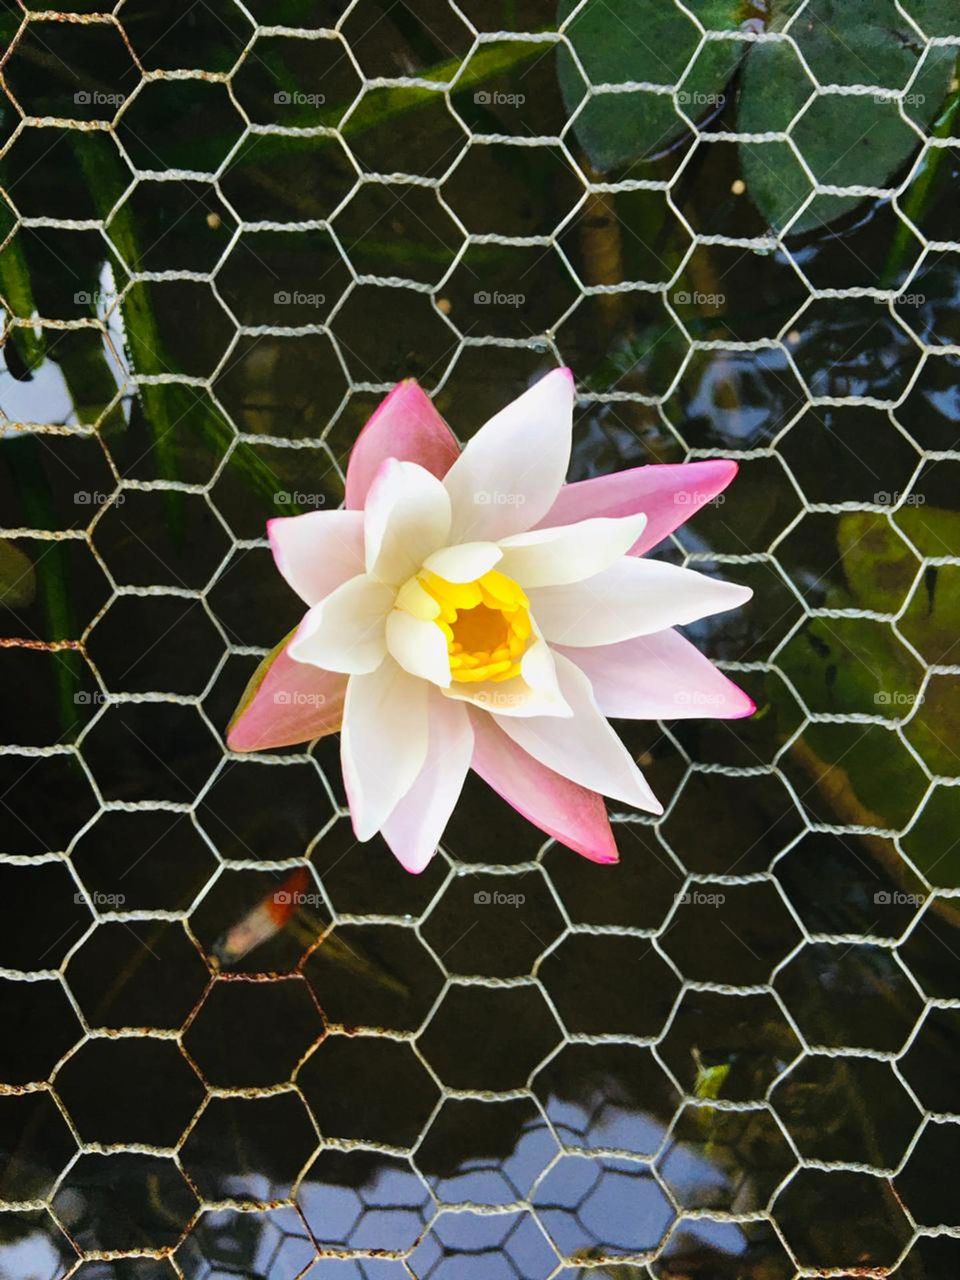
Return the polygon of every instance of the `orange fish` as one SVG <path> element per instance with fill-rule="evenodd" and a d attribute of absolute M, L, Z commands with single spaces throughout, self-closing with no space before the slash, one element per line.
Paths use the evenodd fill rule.
<path fill-rule="evenodd" d="M 234 967 L 251 951 L 268 941 L 283 929 L 288 929 L 306 951 L 316 940 L 323 926 L 315 916 L 308 916 L 303 908 L 314 905 L 315 887 L 306 867 L 298 867 L 284 881 L 219 938 L 212 950 L 212 959 L 217 967 Z M 405 998 L 410 996 L 409 988 L 382 965 L 358 947 L 355 940 L 349 945 L 333 930 L 323 941 L 324 954 L 332 963 L 388 989 Z"/>
<path fill-rule="evenodd" d="M 221 966 L 228 967 L 237 964 L 250 952 L 283 930 L 300 910 L 310 883 L 310 875 L 306 867 L 298 867 L 292 871 L 276 890 L 266 896 L 239 921 L 229 928 L 214 944 L 211 957 Z"/>

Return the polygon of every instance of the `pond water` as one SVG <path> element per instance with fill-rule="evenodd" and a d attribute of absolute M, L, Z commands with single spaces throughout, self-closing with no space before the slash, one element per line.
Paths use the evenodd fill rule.
<path fill-rule="evenodd" d="M 123 0 L 114 16 L 84 0 L 55 15 L 30 2 L 3 6 L 0 247 L 0 707 L 0 1280 L 588 1280 L 781 1280 L 822 1273 L 941 1280 L 960 1274 L 958 1067 L 960 1060 L 960 351 L 956 15 L 943 3 L 588 3 L 556 36 L 573 7 L 530 0 L 246 0 L 183 5 Z M 752 719 L 617 725 L 666 808 L 662 820 L 612 807 L 621 863 L 601 868 L 548 841 L 472 775 L 439 854 L 419 878 L 405 874 L 379 839 L 359 846 L 348 824 L 336 740 L 244 758 L 225 750 L 224 728 L 258 660 L 297 623 L 301 605 L 275 571 L 263 531 L 267 517 L 339 505 L 350 444 L 396 379 L 418 377 L 461 440 L 558 362 L 578 377 L 572 480 L 641 464 L 723 456 L 741 461 L 737 481 L 654 553 L 753 586 L 751 604 L 687 630 L 758 702 Z M 570 47 L 593 84 L 628 87 L 588 96 Z M 295 908 L 268 916 L 278 892 Z"/>

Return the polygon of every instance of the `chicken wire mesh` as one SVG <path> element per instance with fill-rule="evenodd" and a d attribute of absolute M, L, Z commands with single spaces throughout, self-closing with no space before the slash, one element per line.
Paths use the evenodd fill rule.
<path fill-rule="evenodd" d="M 18 1280 L 380 1278 L 872 1275 L 939 1280 L 960 1268 L 956 1167 L 957 923 L 957 389 L 954 80 L 933 100 L 931 77 L 955 66 L 957 15 L 933 1 L 851 7 L 852 29 L 826 1 L 764 6 L 531 3 L 199 2 L 180 10 L 124 0 L 110 13 L 80 0 L 68 11 L 4 8 L 3 444 L 3 854 L 0 1275 Z M 759 702 L 754 720 L 622 726 L 667 808 L 662 819 L 616 813 L 621 866 L 601 870 L 550 843 L 471 781 L 438 858 L 418 879 L 397 870 L 384 846 L 352 841 L 333 742 L 239 758 L 224 747 L 226 719 L 255 663 L 296 621 L 296 605 L 269 565 L 264 518 L 339 503 L 347 451 L 377 398 L 400 376 L 419 376 L 462 439 L 535 376 L 562 360 L 579 373 L 575 479 L 624 465 L 722 455 L 741 460 L 740 479 L 659 552 L 751 583 L 755 604 L 693 633 Z M 613 24 L 644 75 L 618 78 L 593 44 L 597 22 Z"/>

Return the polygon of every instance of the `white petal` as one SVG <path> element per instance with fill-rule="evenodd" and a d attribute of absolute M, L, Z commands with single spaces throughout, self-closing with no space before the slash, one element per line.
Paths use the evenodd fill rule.
<path fill-rule="evenodd" d="M 342 583 L 364 571 L 364 553 L 363 517 L 359 511 L 316 511 L 293 517 L 280 517 L 267 521 L 268 536 L 275 562 L 288 583 L 310 607 L 315 604 Z"/>
<path fill-rule="evenodd" d="M 355 674 L 370 672 L 378 667 L 386 654 L 385 623 L 396 593 L 391 588 L 365 575 L 360 575 L 346 582 L 307 612 L 287 650 L 290 657 L 299 662 L 310 663 L 331 671 Z"/>
<path fill-rule="evenodd" d="M 526 588 L 568 584 L 592 577 L 608 568 L 627 553 L 639 537 L 646 523 L 646 515 L 639 514 L 620 518 L 594 518 L 570 525 L 534 530 L 504 539 L 500 544 L 503 555 L 499 570 Z"/>
<path fill-rule="evenodd" d="M 442 690 L 443 694 L 453 700 L 467 702 L 481 710 L 493 713 L 500 717 L 562 718 L 571 716 L 572 712 L 556 684 L 550 681 L 542 666 L 537 665 L 531 674 L 542 683 L 537 687 L 527 681 L 523 674 L 510 680 L 469 683 L 453 681 L 448 688 Z"/>
<path fill-rule="evenodd" d="M 529 592 L 531 611 L 547 640 L 556 645 L 587 646 L 607 644 L 693 622 L 700 618 L 739 606 L 751 598 L 751 589 L 736 584 L 717 580 L 696 572 L 657 561 L 625 557 L 605 571 L 585 581 L 569 585 L 533 588 Z"/>
<path fill-rule="evenodd" d="M 341 735 L 341 762 L 354 830 L 359 841 L 368 840 L 379 830 L 402 797 L 410 790 L 426 759 L 428 739 L 427 697 L 429 685 L 407 674 L 389 655 L 375 672 L 351 677 L 348 682 Z"/>
<path fill-rule="evenodd" d="M 553 370 L 486 423 L 470 440 L 443 480 L 452 501 L 453 517 L 451 542 L 474 540 L 495 540 L 533 527 L 550 509 L 565 478 L 570 458 L 574 393 L 572 374 L 566 369 Z"/>
<path fill-rule="evenodd" d="M 364 514 L 365 552 L 367 572 L 397 587 L 418 571 L 427 557 L 447 542 L 450 525 L 450 501 L 442 482 L 415 463 L 398 461 L 391 458 L 381 465 L 368 493 Z"/>
<path fill-rule="evenodd" d="M 381 834 L 405 869 L 413 873 L 420 873 L 432 858 L 461 792 L 474 750 L 474 735 L 466 706 L 431 692 L 429 698 L 429 734 L 427 758 L 412 787 L 398 803 L 382 827 Z"/>
<path fill-rule="evenodd" d="M 451 678 L 446 636 L 434 622 L 417 618 L 401 609 L 394 608 L 386 620 L 386 642 L 389 653 L 407 672 L 442 687 L 449 686 Z"/>
<path fill-rule="evenodd" d="M 471 542 L 443 548 L 427 558 L 424 567 L 449 582 L 464 583 L 475 581 L 497 565 L 502 555 L 500 548 L 493 542 Z"/>
<path fill-rule="evenodd" d="M 537 632 L 537 637 L 526 651 L 521 660 L 521 675 L 526 684 L 534 691 L 559 706 L 565 705 L 565 699 L 560 691 L 553 654 L 549 646 Z"/>
<path fill-rule="evenodd" d="M 556 668 L 561 690 L 573 711 L 571 719 L 506 717 L 496 714 L 497 723 L 516 743 L 541 763 L 582 786 L 657 815 L 663 811 L 630 754 L 596 706 L 587 677 L 572 662 L 555 653 Z"/>

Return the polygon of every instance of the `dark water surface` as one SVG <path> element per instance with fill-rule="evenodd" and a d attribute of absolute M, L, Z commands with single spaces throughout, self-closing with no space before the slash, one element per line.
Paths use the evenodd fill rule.
<path fill-rule="evenodd" d="M 673 114 L 641 157 L 601 172 L 558 84 L 554 6 L 527 0 L 419 0 L 122 2 L 115 17 L 82 0 L 57 16 L 7 2 L 0 116 L 0 293 L 4 327 L 0 403 L 0 823 L 0 1280 L 587 1280 L 788 1280 L 798 1274 L 948 1280 L 960 1274 L 960 664 L 960 276 L 955 94 L 915 127 L 884 187 L 838 157 L 802 235 L 771 236 L 759 178 L 801 105 L 773 91 L 756 165 L 733 138 L 749 65 L 709 110 L 636 88 L 629 99 Z M 750 721 L 619 725 L 667 810 L 662 819 L 617 812 L 620 866 L 599 868 L 544 840 L 473 776 L 438 857 L 420 878 L 406 875 L 379 840 L 357 846 L 345 814 L 336 740 L 244 759 L 225 751 L 224 727 L 257 660 L 297 622 L 301 606 L 275 571 L 263 533 L 267 517 L 339 504 L 350 443 L 381 396 L 399 377 L 417 376 L 461 439 L 560 360 L 578 375 L 574 480 L 648 462 L 715 456 L 741 459 L 738 481 L 655 553 L 751 584 L 753 603 L 690 630 L 758 702 Z M 904 75 L 960 33 L 948 7 L 917 0 Z M 846 84 L 892 86 L 870 68 L 874 23 L 902 26 L 899 9 L 867 4 Z M 236 928 L 279 889 L 301 897 L 283 927 L 244 953 Z M 794 28 L 815 71 L 816 31 L 837 6 L 818 0 Z M 732 31 L 774 29 L 777 4 L 744 9 Z M 723 5 L 687 2 L 708 28 Z M 798 202 L 813 189 L 797 160 Z"/>

